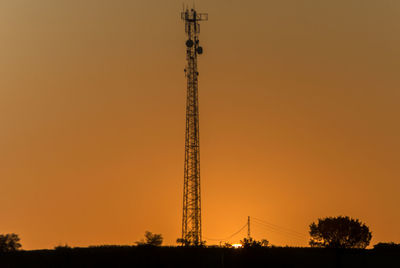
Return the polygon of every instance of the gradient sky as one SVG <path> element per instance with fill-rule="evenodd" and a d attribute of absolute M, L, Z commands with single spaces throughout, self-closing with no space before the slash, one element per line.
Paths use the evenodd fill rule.
<path fill-rule="evenodd" d="M 369 226 L 373 233 L 372 244 L 384 241 L 400 242 L 400 155 L 400 92 L 400 1 L 396 0 L 251 0 L 196 0 L 197 10 L 209 13 L 209 21 L 202 24 L 201 42 L 206 52 L 199 60 L 200 80 L 200 108 L 203 235 L 207 238 L 224 238 L 238 230 L 250 215 L 305 234 L 302 239 L 252 225 L 255 239 L 267 238 L 274 245 L 307 246 L 308 225 L 320 217 L 346 215 L 358 218 Z M 166 244 L 173 244 L 181 233 L 185 115 L 185 43 L 184 24 L 179 20 L 183 0 L 1 0 L 0 9 L 0 233 L 18 232 L 25 249 L 49 248 L 66 243 L 71 246 L 107 244 L 132 244 L 143 237 L 145 230 L 164 234 Z M 236 242 L 247 233 L 243 232 L 230 241 Z"/>

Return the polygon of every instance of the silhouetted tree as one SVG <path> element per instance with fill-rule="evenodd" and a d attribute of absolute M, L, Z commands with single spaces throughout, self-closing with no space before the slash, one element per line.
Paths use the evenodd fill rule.
<path fill-rule="evenodd" d="M 13 233 L 10 234 L 0 235 L 0 252 L 8 252 L 17 251 L 20 247 L 21 249 L 20 239 L 18 235 Z"/>
<path fill-rule="evenodd" d="M 265 239 L 263 239 L 260 241 L 258 241 L 250 237 L 251 238 L 245 238 L 239 242 L 242 244 L 243 248 L 247 248 L 262 247 L 267 247 L 269 245 L 269 241 Z"/>
<path fill-rule="evenodd" d="M 161 234 L 154 234 L 148 231 L 146 231 L 145 234 L 145 240 L 142 240 L 137 242 L 136 241 L 137 245 L 141 246 L 145 245 L 150 246 L 161 246 L 163 241 L 163 238 Z"/>
<path fill-rule="evenodd" d="M 310 233 L 311 238 L 309 243 L 311 247 L 347 248 L 365 248 L 369 245 L 372 235 L 368 227 L 357 219 L 352 219 L 348 217 L 338 216 L 340 217 L 329 217 L 322 219 L 318 219 L 318 223 L 311 223 L 309 235 Z"/>

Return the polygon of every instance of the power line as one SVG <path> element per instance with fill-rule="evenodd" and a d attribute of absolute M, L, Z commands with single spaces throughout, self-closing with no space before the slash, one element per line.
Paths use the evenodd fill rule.
<path fill-rule="evenodd" d="M 304 239 L 308 236 L 302 233 L 288 228 L 277 225 L 264 220 L 259 219 L 254 217 L 251 217 L 253 219 L 253 223 L 256 223 L 259 227 L 263 228 L 269 232 L 277 233 L 277 234 L 299 239 Z M 237 235 L 241 232 L 247 227 L 248 229 L 248 234 L 249 236 L 250 220 L 250 216 L 249 215 L 247 222 L 240 229 L 229 236 L 225 238 L 218 239 L 214 238 L 210 238 L 204 237 L 206 239 L 212 241 L 228 241 L 232 238 Z"/>
<path fill-rule="evenodd" d="M 306 236 L 296 234 L 288 232 L 284 230 L 276 228 L 269 226 L 256 222 L 261 227 L 270 231 L 280 234 L 292 237 L 300 238 L 302 239 L 306 237 Z"/>
<path fill-rule="evenodd" d="M 231 235 L 223 239 L 220 239 L 210 238 L 204 237 L 208 240 L 215 241 L 227 241 L 238 234 L 245 229 L 248 225 L 247 222 L 246 224 L 242 226 L 239 230 L 235 232 Z"/>
<path fill-rule="evenodd" d="M 259 225 L 258 226 L 265 229 L 266 230 L 268 230 L 268 232 L 272 232 L 277 234 L 282 235 L 293 238 L 300 239 L 304 239 L 305 237 L 299 235 L 295 235 L 287 232 L 281 231 L 283 230 L 276 229 L 269 227 L 268 227 L 257 222 L 257 224 L 261 224 Z"/>
<path fill-rule="evenodd" d="M 254 222 L 258 224 L 259 226 L 269 230 L 270 231 L 283 235 L 294 237 L 301 239 L 304 239 L 308 237 L 304 234 L 287 228 L 279 226 L 278 225 L 262 221 L 253 217 Z"/>
<path fill-rule="evenodd" d="M 280 226 L 267 221 L 263 220 L 253 217 L 252 217 L 253 219 L 262 223 L 268 225 L 281 229 L 286 230 L 289 232 L 291 232 L 299 235 L 304 236 L 304 233 L 299 232 L 286 227 Z"/>

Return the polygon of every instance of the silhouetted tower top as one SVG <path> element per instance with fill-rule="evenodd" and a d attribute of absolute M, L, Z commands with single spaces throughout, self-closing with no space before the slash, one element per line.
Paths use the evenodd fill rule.
<path fill-rule="evenodd" d="M 203 49 L 200 45 L 199 37 L 200 31 L 200 26 L 199 21 L 203 21 L 208 19 L 208 15 L 203 13 L 198 13 L 193 9 L 188 9 L 180 14 L 185 23 L 185 31 L 187 36 L 186 45 L 186 54 L 187 64 L 185 70 L 187 80 L 186 120 L 185 149 L 184 178 L 183 205 L 182 232 L 182 244 L 190 246 L 198 246 L 202 244 L 201 213 L 200 168 L 200 152 L 199 129 L 198 83 L 197 56 L 203 54 Z"/>

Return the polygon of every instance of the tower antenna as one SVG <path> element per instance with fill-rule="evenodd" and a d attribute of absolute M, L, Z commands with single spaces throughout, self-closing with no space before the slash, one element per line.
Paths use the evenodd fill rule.
<path fill-rule="evenodd" d="M 186 54 L 187 64 L 186 68 L 187 88 L 186 113 L 185 155 L 184 170 L 183 208 L 182 227 L 182 245 L 191 246 L 198 246 L 202 244 L 201 209 L 200 172 L 200 154 L 199 131 L 199 116 L 198 93 L 198 80 L 197 57 L 203 53 L 203 49 L 199 44 L 200 25 L 199 22 L 208 20 L 208 14 L 202 13 L 197 13 L 195 9 L 187 9 L 181 13 L 181 17 L 185 22 L 185 31 L 187 36 L 186 47 Z"/>

